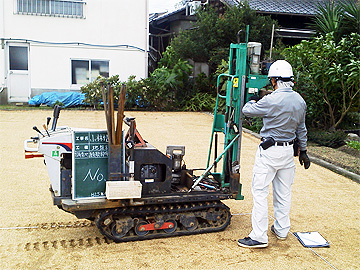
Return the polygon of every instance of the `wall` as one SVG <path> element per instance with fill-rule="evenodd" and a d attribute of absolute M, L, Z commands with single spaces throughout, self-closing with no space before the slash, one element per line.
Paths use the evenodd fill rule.
<path fill-rule="evenodd" d="M 109 70 L 111 75 L 119 74 L 121 80 L 126 80 L 131 75 L 135 75 L 139 78 L 147 77 L 148 24 L 148 0 L 86 0 L 84 12 L 86 18 L 70 18 L 14 14 L 16 0 L 0 0 L 0 36 L 5 42 L 17 40 L 30 43 L 29 66 L 31 81 L 32 96 L 42 91 L 57 90 L 65 91 L 70 90 L 79 90 L 79 86 L 71 85 L 71 59 L 109 60 Z M 4 49 L 0 49 L 0 83 L 6 83 L 6 57 Z M 134 49 L 123 47 L 117 47 L 117 45 L 130 45 L 138 48 Z M 97 46 L 87 46 L 80 43 L 92 44 Z"/>
<path fill-rule="evenodd" d="M 5 59 L 4 50 L 2 42 L 1 41 L 0 48 L 0 99 L 4 92 L 3 93 L 3 89 L 5 86 Z M 4 0 L 0 0 L 0 38 L 5 36 L 4 35 L 5 24 L 4 17 Z"/>

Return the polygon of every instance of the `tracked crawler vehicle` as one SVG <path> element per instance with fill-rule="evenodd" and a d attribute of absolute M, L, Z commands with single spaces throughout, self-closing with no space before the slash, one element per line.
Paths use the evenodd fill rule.
<path fill-rule="evenodd" d="M 162 153 L 143 138 L 137 129 L 135 118 L 124 118 L 124 109 L 126 86 L 121 87 L 116 118 L 114 110 L 113 89 L 110 85 L 102 87 L 107 126 L 107 130 L 80 129 L 68 127 L 56 127 L 61 107 L 55 106 L 52 127 L 49 116 L 43 130 L 33 127 L 37 132 L 37 136 L 25 141 L 25 158 L 44 157 L 50 178 L 53 203 L 63 210 L 82 218 L 93 220 L 102 234 L 115 242 L 131 241 L 220 231 L 225 229 L 230 223 L 231 216 L 230 209 L 220 201 L 228 199 L 242 199 L 239 169 L 241 140 L 242 120 L 241 108 L 249 95 L 256 93 L 267 84 L 267 78 L 261 71 L 259 59 L 261 44 L 244 42 L 230 45 L 229 73 L 220 75 L 217 82 L 218 88 L 207 168 L 202 170 L 189 169 L 182 163 L 185 152 L 185 146 L 171 145 L 167 146 L 166 153 Z M 224 148 L 218 151 L 218 133 L 223 134 Z M 217 164 L 222 161 L 221 170 L 217 172 Z M 220 100 L 226 105 L 220 109 Z M 123 122 L 129 127 L 123 130 Z"/>

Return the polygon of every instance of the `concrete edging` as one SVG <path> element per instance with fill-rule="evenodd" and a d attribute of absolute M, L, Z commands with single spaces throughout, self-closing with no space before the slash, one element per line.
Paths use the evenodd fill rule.
<path fill-rule="evenodd" d="M 340 167 L 330 163 L 324 160 L 318 158 L 308 153 L 309 157 L 313 163 L 326 168 L 334 172 L 344 176 L 358 183 L 360 183 L 360 175 L 358 175 L 354 173 L 344 169 Z M 261 139 L 261 136 L 258 134 L 248 129 L 244 128 L 242 128 L 244 132 L 249 134 L 259 139 Z"/>

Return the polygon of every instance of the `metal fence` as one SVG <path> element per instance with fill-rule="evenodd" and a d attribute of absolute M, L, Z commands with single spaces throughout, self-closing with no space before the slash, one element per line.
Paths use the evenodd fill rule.
<path fill-rule="evenodd" d="M 15 13 L 18 14 L 41 15 L 67 17 L 84 18 L 84 6 L 86 2 L 79 0 L 16 0 L 16 8 Z"/>

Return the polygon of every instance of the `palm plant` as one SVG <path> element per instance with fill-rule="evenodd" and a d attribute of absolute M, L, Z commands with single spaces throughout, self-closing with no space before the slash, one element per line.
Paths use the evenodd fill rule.
<path fill-rule="evenodd" d="M 339 41 L 342 34 L 342 24 L 343 16 L 344 12 L 342 6 L 329 1 L 324 6 L 320 5 L 318 6 L 318 10 L 313 21 L 311 25 L 318 33 L 325 35 L 328 33 L 333 33 L 336 41 Z"/>
<path fill-rule="evenodd" d="M 344 11 L 344 17 L 343 21 L 345 30 L 349 33 L 354 32 L 360 34 L 360 3 L 358 0 L 356 1 L 343 2 L 342 1 L 341 6 Z"/>

